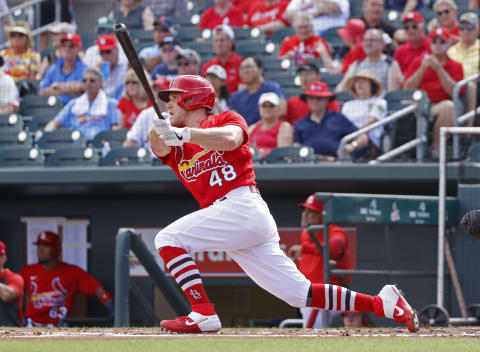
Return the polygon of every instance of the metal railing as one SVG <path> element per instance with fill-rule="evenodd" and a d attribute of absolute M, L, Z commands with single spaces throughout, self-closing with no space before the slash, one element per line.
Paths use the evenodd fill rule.
<path fill-rule="evenodd" d="M 464 108 L 462 100 L 460 96 L 461 89 L 469 83 L 476 80 L 480 80 L 480 73 L 478 73 L 458 82 L 453 89 L 452 98 L 454 105 L 454 112 L 453 125 L 454 127 L 459 126 L 466 122 L 470 118 L 474 116 L 474 115 L 466 119 L 460 119 L 464 111 Z M 454 160 L 458 160 L 460 156 L 459 135 L 457 134 L 453 134 L 453 156 Z"/>

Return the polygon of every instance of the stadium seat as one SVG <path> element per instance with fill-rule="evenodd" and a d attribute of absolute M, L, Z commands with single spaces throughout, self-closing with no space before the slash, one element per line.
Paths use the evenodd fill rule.
<path fill-rule="evenodd" d="M 104 141 L 108 141 L 111 148 L 114 148 L 122 145 L 123 141 L 126 139 L 126 135 L 128 131 L 127 129 L 122 129 L 118 130 L 105 130 L 98 133 L 93 139 L 91 143 L 95 148 L 102 148 L 104 144 Z"/>
<path fill-rule="evenodd" d="M 322 73 L 321 81 L 328 85 L 329 90 L 333 92 L 336 86 L 340 83 L 344 76 L 343 74 L 336 74 L 324 73 L 323 75 Z"/>
<path fill-rule="evenodd" d="M 251 56 L 255 57 L 266 54 L 265 49 L 265 45 L 266 45 L 264 41 L 260 39 L 248 39 L 250 40 L 235 41 L 235 49 L 238 54 L 244 57 Z"/>
<path fill-rule="evenodd" d="M 269 41 L 279 44 L 281 44 L 283 40 L 284 39 L 289 36 L 295 35 L 295 30 L 291 27 L 285 27 L 276 31 L 269 37 Z"/>
<path fill-rule="evenodd" d="M 359 18 L 363 16 L 363 1 L 355 0 L 350 0 L 350 18 Z"/>
<path fill-rule="evenodd" d="M 80 34 L 80 36 L 82 40 L 82 46 L 84 49 L 85 50 L 89 47 L 96 44 L 97 39 L 97 35 L 96 31 L 87 31 L 89 32 L 84 32 Z"/>
<path fill-rule="evenodd" d="M 194 41 L 186 43 L 185 48 L 193 49 L 194 50 L 198 52 L 202 58 L 205 56 L 211 55 L 213 52 L 213 44 L 211 40 L 209 41 Z"/>
<path fill-rule="evenodd" d="M 355 99 L 351 94 L 345 91 L 335 93 L 336 99 L 341 107 L 345 102 Z"/>
<path fill-rule="evenodd" d="M 289 147 L 279 147 L 272 150 L 263 160 L 267 163 L 289 163 L 308 162 L 312 163 L 315 159 L 315 153 L 313 148 L 306 146 L 293 146 Z"/>
<path fill-rule="evenodd" d="M 27 95 L 21 101 L 19 113 L 23 116 L 32 116 L 32 120 L 27 123 L 26 124 L 30 131 L 34 131 L 38 129 L 43 128 L 47 122 L 55 117 L 58 112 L 62 109 L 63 103 L 55 96 L 49 96 Z"/>
<path fill-rule="evenodd" d="M 41 51 L 41 57 L 42 59 L 47 56 L 48 56 L 54 52 L 55 52 L 56 48 L 54 46 L 50 46 L 46 48 Z"/>
<path fill-rule="evenodd" d="M 86 147 L 86 142 L 85 138 L 81 132 L 76 130 L 73 130 L 69 128 L 63 128 L 57 130 L 46 132 L 40 137 L 37 143 L 38 147 L 42 149 L 53 150 L 63 149 L 75 147 Z"/>
<path fill-rule="evenodd" d="M 99 160 L 99 155 L 94 149 L 89 147 L 85 148 L 81 147 L 72 147 L 74 148 L 62 149 L 58 149 L 52 154 L 46 157 L 45 166 L 50 167 L 62 167 L 60 166 L 71 167 L 98 166 Z"/>
<path fill-rule="evenodd" d="M 148 43 L 150 46 L 154 44 L 153 37 L 153 31 L 140 29 L 136 29 L 134 30 L 130 30 L 130 35 L 133 43 L 136 44 L 144 43 Z"/>
<path fill-rule="evenodd" d="M 244 27 L 234 27 L 235 40 L 247 40 L 251 39 L 256 40 L 260 40 L 264 41 L 264 37 L 262 32 L 260 30 L 260 36 L 256 38 L 252 38 L 251 34 L 252 32 L 252 28 L 250 27 L 242 28 Z"/>
<path fill-rule="evenodd" d="M 18 132 L 23 129 L 24 122 L 22 116 L 18 114 L 12 113 L 14 114 L 0 114 L 0 130 L 5 131 L 18 131 Z"/>
<path fill-rule="evenodd" d="M 20 98 L 30 94 L 37 94 L 39 90 L 40 82 L 39 80 L 31 79 L 22 79 L 24 80 L 19 80 L 16 84 L 19 94 Z"/>
<path fill-rule="evenodd" d="M 111 150 L 107 155 L 102 158 L 100 162 L 102 166 L 126 166 L 147 165 L 151 165 L 152 157 L 149 151 L 144 148 L 132 147 L 126 148 L 122 147 L 120 148 L 116 148 Z"/>
<path fill-rule="evenodd" d="M 18 131 L 5 130 L 1 129 L 0 132 L 0 149 L 9 149 L 19 147 L 32 147 L 32 139 L 28 132 L 22 130 Z"/>
<path fill-rule="evenodd" d="M 278 72 L 268 71 L 264 73 L 264 76 L 265 80 L 270 80 L 279 83 L 282 88 L 293 87 L 297 87 L 295 84 L 295 74 L 293 74 L 289 72 Z"/>
<path fill-rule="evenodd" d="M 294 86 L 296 87 L 282 87 L 282 89 L 286 99 L 287 99 L 294 96 L 298 96 L 303 93 L 304 90 L 300 87 L 298 86 Z"/>
<path fill-rule="evenodd" d="M 43 166 L 44 162 L 44 156 L 41 150 L 36 148 L 22 147 L 18 147 L 20 148 L 4 149 L 6 150 L 0 149 L 0 167 L 22 167 Z"/>
<path fill-rule="evenodd" d="M 262 158 L 258 149 L 252 146 L 250 146 L 250 150 L 252 153 L 252 161 L 255 162 L 261 162 L 262 160 Z"/>
<path fill-rule="evenodd" d="M 326 40 L 329 46 L 330 51 L 333 58 L 336 58 L 339 54 L 343 45 L 343 41 L 338 34 L 337 29 L 342 27 L 338 27 L 334 28 L 330 28 L 325 31 L 322 35 L 322 38 Z"/>
<path fill-rule="evenodd" d="M 473 143 L 473 144 L 469 146 L 466 157 L 467 157 L 467 161 L 474 162 L 480 162 L 480 142 L 476 142 L 478 143 Z"/>
<path fill-rule="evenodd" d="M 176 40 L 183 46 L 188 46 L 188 42 L 195 41 L 201 39 L 202 39 L 202 30 L 200 30 L 195 27 L 181 27 L 178 31 L 176 36 L 175 37 Z"/>
<path fill-rule="evenodd" d="M 284 71 L 282 68 L 282 62 L 283 60 L 278 58 L 274 56 L 263 56 L 265 57 L 260 57 L 263 63 L 264 71 L 273 71 L 275 72 Z"/>

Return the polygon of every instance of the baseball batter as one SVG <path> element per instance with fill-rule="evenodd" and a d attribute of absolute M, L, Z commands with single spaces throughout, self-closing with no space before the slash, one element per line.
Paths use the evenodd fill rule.
<path fill-rule="evenodd" d="M 414 333 L 418 328 L 418 319 L 416 313 L 394 285 L 386 285 L 376 297 L 355 292 L 340 286 L 327 284 L 311 284 L 280 248 L 276 224 L 256 186 L 252 156 L 248 144 L 248 129 L 245 120 L 238 113 L 227 111 L 214 116 L 215 91 L 207 79 L 191 75 L 180 75 L 171 82 L 170 88 L 159 93 L 159 98 L 166 102 L 171 116 L 170 120 L 155 119 L 149 133 L 152 149 L 164 164 L 171 167 L 180 180 L 200 204 L 201 209 L 183 217 L 161 230 L 155 238 L 155 245 L 166 266 L 191 303 L 192 311 L 189 315 L 161 322 L 161 327 L 172 332 L 214 332 L 220 330 L 221 322 L 205 291 L 199 271 L 191 254 L 201 251 L 226 251 L 258 285 L 293 306 L 300 308 L 309 306 L 328 310 L 374 312 L 379 316 L 386 316 L 406 325 Z"/>
<path fill-rule="evenodd" d="M 79 267 L 63 262 L 58 259 L 61 249 L 61 242 L 58 236 L 52 232 L 46 231 L 39 234 L 36 241 L 39 263 L 25 266 L 20 273 L 24 280 L 28 296 L 25 315 L 27 327 L 44 326 L 52 327 L 62 325 L 62 320 L 68 316 L 71 311 L 76 293 L 81 293 L 91 296 L 96 295 L 103 304 L 113 313 L 113 304 L 112 297 L 94 277 Z"/>

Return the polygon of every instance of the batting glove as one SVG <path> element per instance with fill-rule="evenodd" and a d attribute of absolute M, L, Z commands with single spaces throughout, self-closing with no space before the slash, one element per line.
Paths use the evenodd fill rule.
<path fill-rule="evenodd" d="M 152 125 L 154 129 L 158 135 L 161 135 L 169 131 L 171 127 L 169 118 L 163 118 L 165 119 L 159 118 L 154 118 L 152 124 Z M 165 117 L 169 115 L 165 115 L 161 114 Z"/>
<path fill-rule="evenodd" d="M 191 138 L 191 136 L 189 128 L 185 127 L 184 128 L 170 127 L 170 129 L 166 132 L 160 135 L 160 138 L 164 141 L 167 146 L 180 146 L 187 142 L 189 142 Z"/>

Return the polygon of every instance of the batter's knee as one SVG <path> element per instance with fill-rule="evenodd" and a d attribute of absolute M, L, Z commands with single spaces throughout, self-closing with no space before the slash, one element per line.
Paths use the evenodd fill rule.
<path fill-rule="evenodd" d="M 167 229 L 164 229 L 157 233 L 155 237 L 154 243 L 157 250 L 158 251 L 162 248 L 168 246 L 175 247 L 179 247 L 178 243 L 176 242 L 174 234 L 171 233 L 167 231 L 164 231 Z"/>

